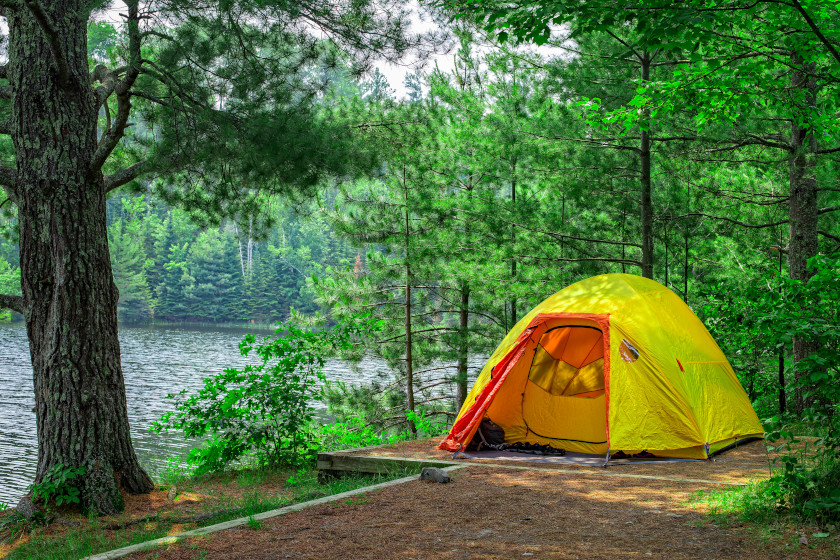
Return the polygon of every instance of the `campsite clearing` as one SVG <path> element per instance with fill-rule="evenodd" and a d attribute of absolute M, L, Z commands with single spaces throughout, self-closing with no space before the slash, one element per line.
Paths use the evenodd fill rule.
<path fill-rule="evenodd" d="M 568 558 L 604 559 L 627 558 L 697 559 L 836 558 L 837 542 L 820 543 L 816 550 L 799 544 L 799 534 L 784 529 L 769 537 L 736 522 L 724 522 L 688 499 L 694 494 L 725 486 L 719 483 L 684 482 L 653 478 L 658 471 L 663 477 L 738 480 L 768 471 L 762 443 L 753 443 L 725 454 L 715 462 L 644 464 L 612 467 L 553 470 L 549 467 L 517 468 L 492 464 L 471 465 L 451 472 L 451 484 L 424 483 L 414 480 L 265 520 L 257 528 L 239 527 L 126 557 L 135 560 L 261 559 L 296 558 L 328 560 L 363 559 L 457 559 Z M 402 445 L 402 453 L 417 453 L 409 448 L 431 447 L 429 440 Z M 652 478 L 618 477 L 613 474 L 652 474 Z M 389 452 L 380 447 L 376 455 Z"/>
<path fill-rule="evenodd" d="M 612 462 L 606 470 L 600 469 L 606 474 L 631 474 L 690 479 L 699 479 L 723 482 L 743 482 L 770 477 L 769 457 L 762 442 L 755 441 L 715 456 L 711 461 L 665 462 L 658 463 L 638 462 L 621 464 Z M 445 461 L 479 463 L 498 463 L 492 459 L 483 459 L 481 453 L 466 452 L 466 458 L 453 460 L 453 453 L 436 448 L 436 440 L 428 439 L 399 442 L 392 445 L 366 448 L 335 453 L 352 456 L 365 456 L 386 458 L 401 458 L 428 461 Z M 594 467 L 586 465 L 542 463 L 531 465 L 533 467 L 592 472 Z M 528 465 L 528 463 L 517 463 L 505 462 L 504 464 Z"/>

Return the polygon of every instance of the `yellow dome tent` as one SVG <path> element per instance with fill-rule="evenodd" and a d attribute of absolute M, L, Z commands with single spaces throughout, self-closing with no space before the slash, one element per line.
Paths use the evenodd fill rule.
<path fill-rule="evenodd" d="M 577 282 L 545 300 L 519 321 L 500 344 L 479 375 L 441 449 L 453 451 L 465 449 L 485 415 L 505 429 L 505 441 L 550 445 L 581 453 L 648 452 L 661 457 L 704 458 L 739 440 L 763 436 L 763 429 L 730 364 L 701 321 L 675 293 L 653 280 L 626 274 L 606 274 Z"/>

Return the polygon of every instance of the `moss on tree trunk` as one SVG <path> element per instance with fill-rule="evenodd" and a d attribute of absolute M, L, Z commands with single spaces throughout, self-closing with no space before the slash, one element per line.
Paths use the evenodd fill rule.
<path fill-rule="evenodd" d="M 35 483 L 39 482 L 56 464 L 86 468 L 80 484 L 84 508 L 99 513 L 112 513 L 122 508 L 121 489 L 134 493 L 149 492 L 153 484 L 138 462 L 130 438 L 117 327 L 117 290 L 113 281 L 107 241 L 104 180 L 101 170 L 91 168 L 91 159 L 97 147 L 96 124 L 99 105 L 90 82 L 87 58 L 87 3 L 67 0 L 44 4 L 42 18 L 24 8 L 9 13 L 9 52 L 8 75 L 12 92 L 12 127 L 18 175 L 17 189 L 20 235 L 22 288 L 34 379 L 39 453 Z"/>

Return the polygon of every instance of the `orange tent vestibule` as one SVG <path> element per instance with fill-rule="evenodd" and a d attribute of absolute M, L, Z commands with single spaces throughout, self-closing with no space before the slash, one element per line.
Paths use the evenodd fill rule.
<path fill-rule="evenodd" d="M 634 453 L 644 450 L 661 457 L 703 458 L 739 440 L 764 435 L 762 427 L 731 366 L 701 321 L 675 293 L 653 280 L 626 274 L 607 274 L 580 281 L 549 297 L 518 322 L 497 348 L 478 377 L 441 449 L 460 451 L 471 441 L 485 415 L 505 429 L 505 441 L 550 445 L 577 452 L 602 454 L 619 451 Z"/>

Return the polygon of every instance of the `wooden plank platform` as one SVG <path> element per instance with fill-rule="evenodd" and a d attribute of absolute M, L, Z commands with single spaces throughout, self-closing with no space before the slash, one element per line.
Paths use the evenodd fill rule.
<path fill-rule="evenodd" d="M 425 459 L 386 456 L 354 455 L 344 452 L 319 453 L 317 457 L 317 468 L 320 476 L 338 476 L 351 473 L 370 474 L 381 474 L 385 475 L 408 471 L 418 473 L 425 467 L 437 467 L 441 468 L 455 466 L 463 466 L 463 462 L 444 461 L 431 458 Z"/>

